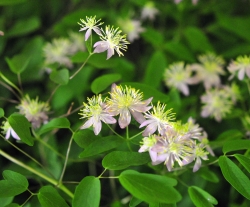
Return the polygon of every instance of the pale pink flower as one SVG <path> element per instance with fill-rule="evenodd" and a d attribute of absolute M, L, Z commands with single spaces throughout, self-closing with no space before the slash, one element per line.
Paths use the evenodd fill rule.
<path fill-rule="evenodd" d="M 97 135 L 100 133 L 102 126 L 102 122 L 109 124 L 113 124 L 116 123 L 116 119 L 113 118 L 111 114 L 107 113 L 105 110 L 105 104 L 102 100 L 101 94 L 97 96 L 93 96 L 92 98 L 88 98 L 88 104 L 84 103 L 83 102 L 84 108 L 80 110 L 81 112 L 82 113 L 78 113 L 83 117 L 80 118 L 88 118 L 88 119 L 82 127 L 81 125 L 81 129 L 85 129 L 90 127 L 93 126 L 95 135 Z"/>
<path fill-rule="evenodd" d="M 145 19 L 149 18 L 148 19 L 152 21 L 156 18 L 155 17 L 159 12 L 159 10 L 155 8 L 154 3 L 153 1 L 148 1 L 143 7 L 141 13 L 141 19 L 145 20 Z"/>
<path fill-rule="evenodd" d="M 151 108 L 152 107 L 147 105 L 151 102 L 152 98 L 143 101 L 142 98 L 143 98 L 143 94 L 137 90 L 133 88 L 125 86 L 125 89 L 121 86 L 116 86 L 118 85 L 114 84 L 113 83 L 110 95 L 111 98 L 107 98 L 107 107 L 106 111 L 112 115 L 114 116 L 119 115 L 120 115 L 119 119 L 118 121 L 121 128 L 124 128 L 128 126 L 131 121 L 131 114 L 139 124 L 146 120 L 145 119 L 142 113 L 143 113 L 151 109 Z"/>
<path fill-rule="evenodd" d="M 234 77 L 237 72 L 238 74 L 238 79 L 242 81 L 245 75 L 246 74 L 249 79 L 250 77 L 250 56 L 246 56 L 246 55 L 244 56 L 238 56 L 236 60 L 232 61 L 228 67 L 229 72 L 232 74 L 230 78 L 230 79 Z"/>

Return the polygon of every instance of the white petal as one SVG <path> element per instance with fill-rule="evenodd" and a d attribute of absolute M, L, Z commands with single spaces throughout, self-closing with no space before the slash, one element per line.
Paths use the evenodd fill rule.
<path fill-rule="evenodd" d="M 149 124 L 145 129 L 142 135 L 144 136 L 148 136 L 154 133 L 157 129 L 157 125 L 154 121 L 153 123 Z"/>
<path fill-rule="evenodd" d="M 146 120 L 142 114 L 142 113 L 134 111 L 131 110 L 131 113 L 133 117 L 134 117 L 137 122 L 141 124 L 142 123 L 145 121 L 146 121 Z"/>
<path fill-rule="evenodd" d="M 112 124 L 116 123 L 116 119 L 109 115 L 105 115 L 101 117 L 102 121 L 108 124 Z"/>
<path fill-rule="evenodd" d="M 102 125 L 101 121 L 97 121 L 97 122 L 93 124 L 94 131 L 95 135 L 98 135 L 100 133 L 102 126 Z"/>
<path fill-rule="evenodd" d="M 124 128 L 128 126 L 131 120 L 131 115 L 129 111 L 130 110 L 124 109 L 121 113 L 118 121 L 121 128 Z"/>
<path fill-rule="evenodd" d="M 84 125 L 79 128 L 81 129 L 85 129 L 91 127 L 93 124 L 93 118 L 90 118 L 90 119 L 86 121 Z"/>
<path fill-rule="evenodd" d="M 113 54 L 114 56 L 114 49 L 112 48 L 108 48 L 107 53 L 107 59 L 109 59 Z"/>
<path fill-rule="evenodd" d="M 239 80 L 243 80 L 245 72 L 245 69 L 243 68 L 240 70 L 239 71 L 238 76 Z"/>
<path fill-rule="evenodd" d="M 89 29 L 88 29 L 85 35 L 85 41 L 87 41 L 87 40 L 91 34 L 92 32 L 91 31 L 93 30 Z"/>
<path fill-rule="evenodd" d="M 194 172 L 198 171 L 201 166 L 201 160 L 198 156 L 195 163 L 195 164 L 193 168 L 193 172 Z"/>

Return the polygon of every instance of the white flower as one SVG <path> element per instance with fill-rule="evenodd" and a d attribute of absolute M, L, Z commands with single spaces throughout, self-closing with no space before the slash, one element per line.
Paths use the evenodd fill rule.
<path fill-rule="evenodd" d="M 233 78 L 234 77 L 237 72 L 238 74 L 238 79 L 242 81 L 245 75 L 246 74 L 249 79 L 250 77 L 250 56 L 246 56 L 246 55 L 244 56 L 240 56 L 234 61 L 232 61 L 228 67 L 229 72 L 233 75 L 229 78 Z"/>
<path fill-rule="evenodd" d="M 159 10 L 154 7 L 154 2 L 150 1 L 146 3 L 142 9 L 141 13 L 141 17 L 143 20 L 148 18 L 149 19 L 152 21 L 156 18 L 155 17 L 159 12 Z"/>
<path fill-rule="evenodd" d="M 151 109 L 151 108 L 152 107 L 147 105 L 151 102 L 152 98 L 143 101 L 142 98 L 143 98 L 143 94 L 139 92 L 140 91 L 133 88 L 125 86 L 125 90 L 122 86 L 116 86 L 118 85 L 114 84 L 113 83 L 112 88 L 110 95 L 112 97 L 107 99 L 107 112 L 114 116 L 119 115 L 121 115 L 120 116 L 118 121 L 121 128 L 124 128 L 128 126 L 131 121 L 131 114 L 139 124 L 146 120 L 145 119 L 142 113 L 143 113 Z"/>
<path fill-rule="evenodd" d="M 205 89 L 209 89 L 214 86 L 217 87 L 219 87 L 221 83 L 220 79 L 220 75 L 224 75 L 225 73 L 224 68 L 223 70 L 224 62 L 224 61 L 222 57 L 217 56 L 212 53 L 208 53 L 204 55 L 200 55 L 198 58 L 200 62 L 200 63 L 190 65 L 190 66 L 194 72 L 195 70 L 196 74 L 194 78 L 193 78 L 195 82 L 203 82 Z"/>
<path fill-rule="evenodd" d="M 11 135 L 14 139 L 19 140 L 20 140 L 20 138 L 13 129 L 10 125 L 8 121 L 4 121 L 6 122 L 3 122 L 3 124 L 1 128 L 3 129 L 3 133 L 5 134 L 5 138 L 8 140 L 10 137 Z"/>
<path fill-rule="evenodd" d="M 40 126 L 48 121 L 48 113 L 50 109 L 50 108 L 47 102 L 40 102 L 38 101 L 38 97 L 35 99 L 30 99 L 29 95 L 26 95 L 21 101 L 21 103 L 15 108 L 19 109 L 19 113 L 24 115 L 32 125 L 33 128 L 39 128 Z"/>
<path fill-rule="evenodd" d="M 201 102 L 203 103 L 201 115 L 202 117 L 206 117 L 210 116 L 215 118 L 215 120 L 219 122 L 224 117 L 231 111 L 233 104 L 233 102 L 230 94 L 225 91 L 224 89 L 220 89 L 216 88 L 217 89 L 213 89 L 207 90 L 205 94 L 201 96 Z"/>
<path fill-rule="evenodd" d="M 101 28 L 102 34 L 101 33 L 100 36 L 101 41 L 96 42 L 94 45 L 95 49 L 94 48 L 94 53 L 100 53 L 106 51 L 107 51 L 107 59 L 114 55 L 115 51 L 116 51 L 119 56 L 123 55 L 124 54 L 120 51 L 122 50 L 126 51 L 127 49 L 127 44 L 129 44 L 129 43 L 126 39 L 126 35 L 121 35 L 121 33 L 122 31 L 118 29 L 120 28 L 113 29 L 115 28 L 111 27 L 108 25 L 107 27 L 106 25 L 105 33 Z"/>
<path fill-rule="evenodd" d="M 166 105 L 164 104 L 160 104 L 160 102 L 159 102 L 156 104 L 158 105 L 153 107 L 153 111 L 151 112 L 146 112 L 145 115 L 146 120 L 145 121 L 141 123 L 140 128 L 146 126 L 147 126 L 144 131 L 143 134 L 143 136 L 148 136 L 154 133 L 158 128 L 158 132 L 162 135 L 164 135 L 167 129 L 172 128 L 172 123 L 171 121 L 175 119 L 175 115 L 176 114 L 172 113 L 172 109 L 166 110 L 165 109 Z"/>
<path fill-rule="evenodd" d="M 144 32 L 146 30 L 142 27 L 141 26 L 141 22 L 139 20 L 125 19 L 119 19 L 118 22 L 119 26 L 121 27 L 124 32 L 125 33 L 127 34 L 127 38 L 129 42 L 133 42 L 135 40 L 139 38 L 140 33 Z"/>
<path fill-rule="evenodd" d="M 69 35 L 69 39 L 71 43 L 70 52 L 68 53 L 72 54 L 76 54 L 75 53 L 80 51 L 84 51 L 86 50 L 85 46 L 85 42 L 81 34 L 73 32 L 70 32 Z"/>
<path fill-rule="evenodd" d="M 92 16 L 90 17 L 86 17 L 86 22 L 84 19 L 80 19 L 81 22 L 79 23 L 78 21 L 78 23 L 82 28 L 78 31 L 83 31 L 87 30 L 85 34 L 85 40 L 86 42 L 92 33 L 92 29 L 93 30 L 99 35 L 101 35 L 101 31 L 99 27 L 97 27 L 103 24 L 103 22 L 100 22 L 101 20 L 102 19 L 96 20 L 96 16 L 92 17 Z"/>
<path fill-rule="evenodd" d="M 191 77 L 192 73 L 192 71 L 190 67 L 188 66 L 184 67 L 184 62 L 178 62 L 172 64 L 165 70 L 164 77 L 165 84 L 169 87 L 173 87 L 177 89 L 182 92 L 185 96 L 189 95 L 189 91 L 188 84 L 193 84 L 195 83 Z"/>
<path fill-rule="evenodd" d="M 81 111 L 80 115 L 82 115 L 81 119 L 82 118 L 88 118 L 88 119 L 85 123 L 81 128 L 81 129 L 85 129 L 90 127 L 93 126 L 95 135 L 97 135 L 100 133 L 102 126 L 102 125 L 101 121 L 108 124 L 112 124 L 116 123 L 116 120 L 110 114 L 105 111 L 105 104 L 103 103 L 101 95 L 97 95 L 99 96 L 93 96 L 92 98 L 88 98 L 88 104 L 84 103 L 83 102 L 84 108 L 79 111 Z"/>

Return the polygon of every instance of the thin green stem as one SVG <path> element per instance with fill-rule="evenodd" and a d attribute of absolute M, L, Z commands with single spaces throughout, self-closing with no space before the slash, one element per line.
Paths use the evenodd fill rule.
<path fill-rule="evenodd" d="M 131 140 L 135 138 L 143 133 L 143 131 L 142 131 L 137 134 L 129 138 L 129 140 Z"/>
<path fill-rule="evenodd" d="M 100 177 L 105 173 L 107 169 L 105 168 L 102 173 L 98 176 L 98 178 L 102 178 Z"/>
<path fill-rule="evenodd" d="M 27 198 L 26 200 L 21 206 L 21 207 L 25 205 L 34 195 L 33 193 L 29 196 L 28 200 Z"/>
<path fill-rule="evenodd" d="M 1 155 L 12 162 L 18 165 L 42 178 L 52 184 L 56 186 L 64 192 L 70 197 L 73 198 L 74 196 L 72 192 L 61 183 L 58 184 L 58 181 L 45 175 L 42 173 L 32 168 L 20 161 L 11 156 L 0 149 L 0 155 Z"/>
<path fill-rule="evenodd" d="M 126 130 L 126 139 L 129 139 L 129 130 L 127 125 Z"/>
<path fill-rule="evenodd" d="M 123 139 L 126 139 L 120 135 L 116 132 L 114 130 L 110 125 L 106 124 L 114 134 Z"/>
<path fill-rule="evenodd" d="M 85 65 L 89 59 L 93 54 L 94 53 L 90 53 L 86 60 L 84 62 L 78 70 L 69 78 L 70 80 L 74 78 L 82 69 Z"/>
<path fill-rule="evenodd" d="M 70 139 L 67 151 L 65 160 L 62 172 L 59 180 L 59 184 L 61 184 L 63 179 L 63 178 L 66 168 L 68 161 L 68 159 L 70 151 L 73 138 L 73 133 Z"/>
<path fill-rule="evenodd" d="M 59 86 L 58 84 L 52 92 L 50 96 L 47 101 L 48 104 L 51 100 L 53 96 L 58 89 L 61 85 L 59 83 Z"/>

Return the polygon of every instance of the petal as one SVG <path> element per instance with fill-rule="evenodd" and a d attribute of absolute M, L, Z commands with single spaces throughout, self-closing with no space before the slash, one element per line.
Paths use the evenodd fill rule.
<path fill-rule="evenodd" d="M 95 43 L 93 47 L 95 47 L 94 53 L 100 53 L 106 51 L 108 48 L 108 43 L 104 41 L 99 41 Z"/>
<path fill-rule="evenodd" d="M 129 111 L 130 110 L 124 109 L 121 113 L 118 121 L 121 128 L 124 128 L 128 126 L 131 120 L 131 115 Z"/>
<path fill-rule="evenodd" d="M 201 166 L 201 160 L 198 156 L 195 163 L 195 164 L 193 168 L 193 172 L 194 172 L 198 171 Z"/>
<path fill-rule="evenodd" d="M 245 72 L 245 68 L 243 68 L 239 70 L 238 76 L 239 80 L 243 80 Z"/>
<path fill-rule="evenodd" d="M 109 124 L 113 124 L 116 123 L 116 119 L 111 116 L 108 114 L 107 115 L 103 115 L 101 118 L 101 120 L 105 123 Z"/>
<path fill-rule="evenodd" d="M 143 115 L 142 113 L 136 111 L 132 111 L 131 109 L 131 113 L 132 115 L 139 124 L 140 122 L 140 124 L 146 121 L 146 120 Z"/>
<path fill-rule="evenodd" d="M 85 41 L 87 41 L 87 40 L 91 34 L 92 32 L 91 31 L 93 30 L 89 29 L 88 29 L 85 35 Z"/>
<path fill-rule="evenodd" d="M 93 125 L 95 135 L 98 135 L 100 133 L 102 126 L 102 125 L 101 121 L 96 121 Z"/>
<path fill-rule="evenodd" d="M 142 135 L 144 136 L 148 136 L 154 133 L 157 129 L 157 125 L 154 121 L 154 123 L 149 124 L 145 129 Z"/>
<path fill-rule="evenodd" d="M 20 140 L 20 138 L 12 128 L 11 131 L 10 131 L 13 138 L 18 139 L 16 140 Z"/>
<path fill-rule="evenodd" d="M 150 124 L 154 122 L 155 122 L 155 120 L 149 119 L 150 120 L 146 120 L 142 123 L 141 124 L 139 127 L 140 128 Z"/>
<path fill-rule="evenodd" d="M 11 128 L 9 128 L 6 133 L 5 138 L 8 140 L 10 137 L 11 132 Z"/>
<path fill-rule="evenodd" d="M 93 118 L 90 118 L 90 119 L 86 121 L 84 125 L 79 128 L 81 129 L 85 129 L 91 127 L 93 124 Z"/>
<path fill-rule="evenodd" d="M 155 162 L 157 159 L 157 152 L 153 151 L 150 149 L 149 150 L 149 154 L 152 161 L 153 162 Z"/>
<path fill-rule="evenodd" d="M 107 59 L 109 59 L 113 54 L 114 56 L 114 49 L 112 48 L 108 48 L 107 53 Z"/>
<path fill-rule="evenodd" d="M 94 26 L 93 29 L 96 33 L 96 34 L 101 35 L 101 30 L 96 26 Z"/>

